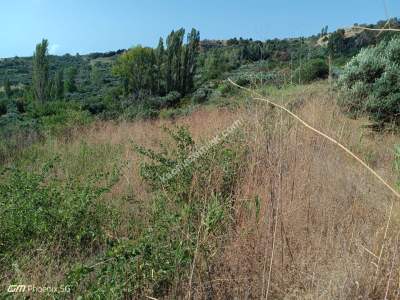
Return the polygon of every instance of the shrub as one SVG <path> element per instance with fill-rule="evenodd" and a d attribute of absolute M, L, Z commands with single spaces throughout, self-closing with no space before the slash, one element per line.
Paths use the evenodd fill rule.
<path fill-rule="evenodd" d="M 56 114 L 42 117 L 41 119 L 42 129 L 49 132 L 53 134 L 58 134 L 64 132 L 64 130 L 75 126 L 81 126 L 89 123 L 91 119 L 89 113 L 85 111 L 82 111 L 70 109 L 60 110 Z"/>
<path fill-rule="evenodd" d="M 28 172 L 19 168 L 7 169 L 0 173 L 0 215 L 0 258 L 3 262 L 10 261 L 10 257 L 21 251 L 28 251 L 36 247 L 57 244 L 57 248 L 63 249 L 61 254 L 66 255 L 73 249 L 77 249 L 81 252 L 94 249 L 103 239 L 102 225 L 106 219 L 106 209 L 98 200 L 101 195 L 108 191 L 118 176 L 117 171 L 111 174 L 99 173 L 81 182 L 76 178 L 63 178 L 52 171 L 58 160 L 51 160 L 38 172 Z"/>
<path fill-rule="evenodd" d="M 0 118 L 0 165 L 7 160 L 15 156 L 21 150 L 37 141 L 42 137 L 40 133 L 39 126 L 37 120 L 26 120 L 22 118 L 20 114 L 10 112 Z"/>
<path fill-rule="evenodd" d="M 234 94 L 236 91 L 237 93 L 237 88 L 235 87 L 230 83 L 226 81 L 224 81 L 219 87 L 218 85 L 218 90 L 221 94 L 221 95 L 225 97 Z"/>
<path fill-rule="evenodd" d="M 199 88 L 199 89 L 195 91 L 192 97 L 192 102 L 195 104 L 199 104 L 203 103 L 207 101 L 212 91 L 210 89 L 204 88 Z"/>
<path fill-rule="evenodd" d="M 15 100 L 15 105 L 18 112 L 22 114 L 25 113 L 27 108 L 26 107 L 26 102 L 22 99 L 19 99 Z"/>
<path fill-rule="evenodd" d="M 86 103 L 82 108 L 90 112 L 91 114 L 96 115 L 97 115 L 105 111 L 107 108 L 106 104 L 100 101 L 96 102 Z"/>
<path fill-rule="evenodd" d="M 362 113 L 366 113 L 377 123 L 394 122 L 398 123 L 400 111 L 400 87 L 398 83 L 400 79 L 400 61 L 399 57 L 400 49 L 400 39 L 393 39 L 388 42 L 381 42 L 378 46 L 364 49 L 347 64 L 344 71 L 340 77 L 338 83 L 342 96 L 339 102 L 345 109 L 354 114 Z"/>
<path fill-rule="evenodd" d="M 241 86 L 247 86 L 251 84 L 251 80 L 248 77 L 244 75 L 245 76 L 240 76 L 236 78 L 236 83 Z"/>
<path fill-rule="evenodd" d="M 329 74 L 329 67 L 325 60 L 321 59 L 313 59 L 309 61 L 307 61 L 304 65 L 304 66 L 297 68 L 293 76 L 293 81 L 297 83 L 298 82 L 303 83 L 301 84 L 308 83 L 309 83 L 316 80 L 321 79 L 327 78 Z"/>
<path fill-rule="evenodd" d="M 182 97 L 180 93 L 176 91 L 173 91 L 169 93 L 165 96 L 163 97 L 161 97 L 161 103 L 162 101 L 164 107 L 171 107 L 176 106 L 181 98 Z"/>
<path fill-rule="evenodd" d="M 229 147 L 227 140 L 211 148 L 189 164 L 184 164 L 196 148 L 195 143 L 187 130 L 181 127 L 175 131 L 167 130 L 175 145 L 169 147 L 161 144 L 161 153 L 136 145 L 136 151 L 145 157 L 140 169 L 140 174 L 152 189 L 153 193 L 152 205 L 147 227 L 141 229 L 141 235 L 134 241 L 121 241 L 112 246 L 103 257 L 99 257 L 98 268 L 80 264 L 68 275 L 68 282 L 75 290 L 84 291 L 86 298 L 122 298 L 127 297 L 142 298 L 147 295 L 161 298 L 166 296 L 174 285 L 188 280 L 190 267 L 197 250 L 199 259 L 204 256 L 211 260 L 211 252 L 215 254 L 217 243 L 223 242 L 221 235 L 229 224 L 233 210 L 231 196 L 234 191 L 241 161 L 241 150 Z M 184 166 L 171 177 L 166 176 L 181 166 Z M 200 237 L 199 226 L 204 226 Z M 198 262 L 199 269 L 204 264 Z"/>

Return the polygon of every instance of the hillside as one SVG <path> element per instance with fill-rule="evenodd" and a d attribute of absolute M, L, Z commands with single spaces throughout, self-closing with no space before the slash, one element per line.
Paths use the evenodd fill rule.
<path fill-rule="evenodd" d="M 250 39 L 202 40 L 198 30 L 174 30 L 154 48 L 139 46 L 113 52 L 56 56 L 48 55 L 48 40 L 37 43 L 33 57 L 0 59 L 0 269 L 0 298 L 107 299 L 393 299 L 399 298 L 400 262 L 399 250 L 400 114 L 400 40 L 397 32 L 380 32 L 357 28 L 383 28 L 388 22 L 327 32 L 327 26 L 317 36 L 259 41 Z M 389 26 L 400 29 L 400 21 L 392 19 Z"/>
<path fill-rule="evenodd" d="M 280 298 L 289 295 L 296 298 L 352 298 L 362 294 L 380 298 L 384 294 L 388 281 L 390 296 L 397 290 L 390 285 L 390 271 L 397 268 L 398 260 L 393 261 L 397 245 L 396 233 L 399 225 L 396 218 L 392 219 L 387 233 L 383 229 L 387 224 L 391 195 L 357 163 L 350 159 L 336 147 L 301 126 L 286 115 L 240 93 L 227 99 L 240 105 L 234 110 L 209 106 L 198 109 L 189 116 L 174 120 L 140 121 L 129 123 L 98 122 L 84 129 L 51 139 L 25 151 L 17 161 L 18 169 L 5 172 L 0 190 L 11 189 L 14 201 L 23 196 L 23 189 L 32 189 L 43 180 L 44 186 L 37 190 L 37 196 L 53 193 L 70 194 L 65 205 L 90 205 L 91 214 L 75 215 L 65 211 L 60 217 L 68 223 L 57 229 L 61 235 L 49 244 L 40 246 L 41 250 L 18 259 L 18 271 L 3 265 L 4 283 L 15 280 L 37 284 L 43 281 L 55 286 L 70 285 L 73 295 L 82 293 L 88 297 L 121 297 L 125 294 L 177 297 L 183 297 L 190 293 L 194 298 L 259 297 L 268 289 L 271 297 Z M 393 171 L 393 151 L 398 135 L 375 133 L 364 126 L 365 122 L 347 119 L 332 101 L 336 96 L 325 82 L 280 91 L 261 86 L 259 91 L 288 106 L 311 124 L 351 148 L 386 178 L 394 182 L 397 176 Z M 242 120 L 241 126 L 204 156 L 193 162 L 183 174 L 179 174 L 163 193 L 158 194 L 156 180 L 142 163 L 144 158 L 135 149 L 135 144 L 160 152 L 159 142 L 170 147 L 169 159 L 177 159 L 188 141 L 185 132 L 173 136 L 179 146 L 175 151 L 167 134 L 159 130 L 163 127 L 187 126 L 188 132 L 197 146 L 205 143 L 234 124 L 238 120 Z M 37 218 L 38 234 L 43 237 L 51 223 L 29 205 L 38 205 L 30 200 L 24 208 L 15 202 L 23 219 Z M 86 194 L 85 189 L 93 184 L 107 187 L 102 194 Z M 96 239 L 90 244 L 73 242 L 75 234 L 92 236 Z M 396 217 L 399 209 L 397 201 L 391 212 Z M 10 230 L 11 222 L 2 226 L 3 230 Z M 377 262 L 371 253 L 381 253 Z M 189 174 L 193 174 L 193 180 L 184 181 Z M 67 180 L 73 180 L 73 186 L 68 187 Z M 33 175 L 22 173 L 29 168 Z M 74 228 L 84 221 L 82 229 Z"/>

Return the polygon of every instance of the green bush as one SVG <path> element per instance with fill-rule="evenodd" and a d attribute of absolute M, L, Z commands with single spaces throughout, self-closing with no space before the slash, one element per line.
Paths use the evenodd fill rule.
<path fill-rule="evenodd" d="M 207 101 L 212 91 L 210 89 L 206 88 L 200 88 L 194 92 L 192 96 L 192 102 L 195 104 L 199 104 L 203 103 Z"/>
<path fill-rule="evenodd" d="M 57 159 L 45 164 L 39 172 L 26 171 L 20 168 L 7 169 L 0 172 L 0 234 L 0 259 L 4 263 L 17 253 L 43 247 L 54 245 L 61 249 L 63 255 L 67 255 L 73 250 L 78 250 L 82 253 L 93 250 L 101 243 L 104 238 L 102 226 L 106 222 L 107 211 L 99 199 L 115 182 L 118 176 L 117 170 L 109 174 L 105 173 L 98 173 L 82 182 L 78 181 L 78 177 L 67 177 L 59 176 L 53 170 L 54 165 L 58 163 Z"/>
<path fill-rule="evenodd" d="M 5 161 L 15 156 L 19 151 L 28 146 L 41 139 L 42 137 L 37 120 L 27 119 L 24 118 L 19 114 L 15 112 L 8 112 L 8 113 L 0 117 L 0 165 Z"/>
<path fill-rule="evenodd" d="M 234 94 L 236 91 L 237 93 L 237 88 L 230 83 L 226 81 L 225 81 L 221 83 L 222 84 L 218 86 L 218 90 L 221 94 L 221 95 L 225 97 Z"/>
<path fill-rule="evenodd" d="M 251 84 L 251 81 L 249 77 L 244 75 L 242 76 L 240 76 L 235 79 L 237 80 L 235 80 L 238 85 L 243 86 L 247 86 Z"/>
<path fill-rule="evenodd" d="M 15 105 L 18 112 L 19 113 L 21 114 L 26 113 L 27 109 L 27 103 L 22 99 L 16 99 L 15 101 Z"/>
<path fill-rule="evenodd" d="M 400 107 L 400 85 L 398 84 L 400 79 L 400 60 L 399 56 L 400 50 L 400 39 L 393 39 L 388 42 L 381 42 L 378 46 L 364 49 L 347 64 L 344 71 L 338 80 L 338 85 L 342 93 L 339 103 L 348 111 L 354 114 L 366 113 L 377 123 L 394 122 L 399 123 Z"/>
<path fill-rule="evenodd" d="M 294 82 L 303 84 L 305 83 L 309 83 L 316 80 L 320 79 L 324 79 L 328 77 L 329 73 L 329 67 L 325 60 L 321 59 L 313 59 L 308 61 L 301 67 L 297 68 L 294 74 L 293 75 L 293 80 Z"/>
<path fill-rule="evenodd" d="M 214 146 L 187 165 L 187 160 L 196 149 L 196 145 L 186 128 L 179 128 L 175 131 L 167 130 L 175 145 L 161 145 L 161 153 L 135 145 L 136 151 L 145 157 L 141 165 L 140 174 L 152 189 L 153 197 L 146 227 L 141 229 L 141 234 L 133 241 L 121 241 L 112 246 L 104 256 L 98 258 L 98 263 L 90 265 L 77 265 L 68 277 L 68 282 L 76 292 L 88 298 L 113 299 L 128 297 L 141 298 L 147 295 L 161 298 L 166 296 L 174 285 L 183 286 L 190 276 L 190 269 L 196 250 L 199 258 L 203 256 L 211 258 L 209 254 L 216 252 L 218 242 L 223 242 L 221 235 L 229 224 L 233 210 L 231 197 L 234 191 L 243 152 L 235 148 L 224 138 L 221 144 Z M 204 226 L 200 237 L 199 226 Z M 197 268 L 201 268 L 202 263 L 197 262 Z M 174 173 L 178 166 L 184 166 Z M 193 186 L 194 178 L 198 184 Z M 172 172 L 175 176 L 167 177 Z"/>

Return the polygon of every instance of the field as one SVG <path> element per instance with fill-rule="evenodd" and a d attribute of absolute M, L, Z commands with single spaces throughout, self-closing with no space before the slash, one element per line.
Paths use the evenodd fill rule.
<path fill-rule="evenodd" d="M 97 121 L 87 126 L 74 128 L 28 147 L 15 157 L 13 167 L 3 170 L 0 194 L 4 202 L 0 245 L 2 250 L 1 279 L 2 286 L 24 282 L 39 286 L 44 282 L 49 286 L 69 286 L 70 294 L 56 294 L 55 298 L 127 298 L 132 297 L 216 299 L 238 298 L 307 299 L 399 298 L 400 262 L 398 255 L 399 201 L 364 168 L 336 146 L 305 128 L 282 111 L 252 99 L 248 93 L 238 91 L 227 98 L 197 108 L 186 116 L 129 122 Z M 310 124 L 347 146 L 395 187 L 398 177 L 395 159 L 395 148 L 400 136 L 393 131 L 375 132 L 366 118 L 350 119 L 337 105 L 337 93 L 326 80 L 311 84 L 276 88 L 265 85 L 254 86 L 258 91 L 295 112 Z M 239 119 L 241 124 L 167 182 L 161 182 L 155 172 L 168 173 L 171 169 L 170 161 L 183 164 L 188 155 L 232 126 Z M 35 232 L 28 241 L 25 237 L 28 232 Z M 25 224 L 24 219 L 36 220 Z"/>

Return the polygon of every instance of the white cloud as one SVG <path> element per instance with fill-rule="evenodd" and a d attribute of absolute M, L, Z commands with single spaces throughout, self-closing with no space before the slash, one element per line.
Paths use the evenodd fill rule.
<path fill-rule="evenodd" d="M 57 54 L 58 49 L 59 51 L 60 45 L 58 44 L 51 44 L 49 47 L 49 54 L 53 54 L 51 55 Z"/>

